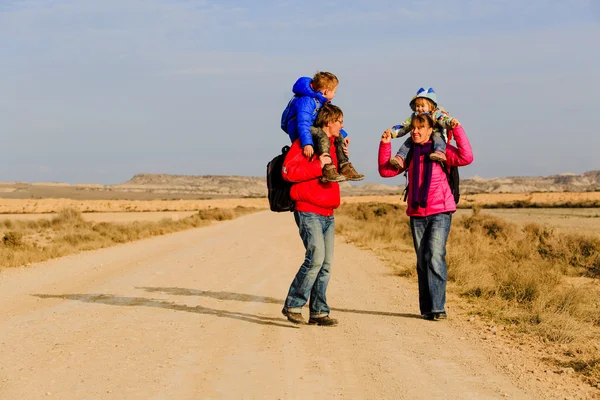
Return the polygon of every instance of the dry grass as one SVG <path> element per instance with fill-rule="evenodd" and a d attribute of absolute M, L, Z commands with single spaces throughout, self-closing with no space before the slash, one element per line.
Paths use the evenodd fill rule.
<path fill-rule="evenodd" d="M 155 222 L 110 223 L 106 222 L 96 223 L 85 221 L 78 210 L 71 208 L 62 209 L 53 219 L 43 219 L 32 221 L 16 221 L 5 219 L 0 221 L 0 267 L 14 267 L 42 261 L 86 250 L 96 249 L 187 229 L 208 225 L 213 221 L 228 220 L 260 210 L 239 206 L 231 209 L 224 209 L 214 208 L 203 210 L 189 217 L 177 220 L 167 219 Z"/>
<path fill-rule="evenodd" d="M 600 338 L 600 287 L 597 279 L 600 275 L 600 238 L 574 234 L 558 234 L 550 228 L 531 223 L 521 227 L 500 218 L 481 214 L 475 208 L 473 215 L 454 219 L 448 245 L 449 290 L 473 306 L 476 313 L 496 323 L 501 323 L 513 332 L 537 338 L 549 346 L 552 361 L 561 366 L 570 366 L 584 375 L 595 385 L 600 382 L 600 348 L 594 345 Z M 404 276 L 415 276 L 415 258 L 409 226 L 404 207 L 380 203 L 350 204 L 342 206 L 337 216 L 337 228 L 349 241 L 373 250 Z"/>

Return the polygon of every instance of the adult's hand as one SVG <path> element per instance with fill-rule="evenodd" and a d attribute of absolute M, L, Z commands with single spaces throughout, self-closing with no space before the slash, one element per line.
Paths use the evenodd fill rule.
<path fill-rule="evenodd" d="M 328 154 L 322 154 L 319 158 L 321 167 L 322 169 L 325 165 L 329 164 L 333 163 L 332 162 L 331 156 Z"/>
<path fill-rule="evenodd" d="M 392 139 L 392 134 L 390 129 L 388 129 L 382 134 L 381 141 L 383 143 L 390 143 Z"/>

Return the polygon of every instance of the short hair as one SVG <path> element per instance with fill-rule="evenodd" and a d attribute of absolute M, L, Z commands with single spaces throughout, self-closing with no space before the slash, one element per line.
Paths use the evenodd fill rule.
<path fill-rule="evenodd" d="M 343 112 L 339 107 L 329 103 L 327 103 L 321 107 L 318 114 L 314 124 L 317 127 L 322 128 L 326 126 L 330 123 L 334 122 L 338 119 L 343 116 Z"/>
<path fill-rule="evenodd" d="M 424 97 L 417 97 L 414 102 L 414 107 L 415 107 L 424 103 L 428 103 L 430 105 L 431 109 L 431 111 L 435 110 L 437 106 L 436 105 L 431 99 Z"/>
<path fill-rule="evenodd" d="M 338 86 L 339 82 L 338 78 L 333 73 L 327 72 L 317 72 L 313 77 L 312 82 L 315 90 L 320 91 L 327 89 L 332 90 Z"/>
<path fill-rule="evenodd" d="M 424 125 L 425 125 L 430 128 L 434 128 L 434 122 L 432 118 L 429 114 L 425 113 L 422 113 L 417 115 L 413 116 L 410 126 L 411 131 L 412 130 L 416 127 L 420 127 Z"/>

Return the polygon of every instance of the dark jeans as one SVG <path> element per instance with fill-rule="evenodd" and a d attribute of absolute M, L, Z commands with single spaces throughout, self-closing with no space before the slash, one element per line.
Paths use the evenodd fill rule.
<path fill-rule="evenodd" d="M 446 253 L 446 245 L 452 219 L 452 213 L 440 213 L 425 217 L 410 217 L 410 225 L 417 258 L 417 266 L 419 293 L 420 314 L 445 312 L 447 274 Z"/>
<path fill-rule="evenodd" d="M 285 302 L 285 306 L 289 312 L 299 313 L 310 297 L 310 317 L 321 317 L 329 315 L 330 309 L 327 304 L 326 293 L 328 283 L 330 278 L 334 247 L 334 216 L 328 217 L 313 213 L 295 211 L 294 216 L 303 242 L 306 250 L 305 258 L 291 285 Z"/>
<path fill-rule="evenodd" d="M 331 144 L 327 135 L 322 129 L 315 127 L 311 127 L 311 132 L 315 146 L 315 152 L 318 156 L 324 153 L 330 153 Z M 344 145 L 344 139 L 340 134 L 335 140 L 336 155 L 338 160 L 338 165 L 341 165 L 349 161 L 348 157 L 343 153 Z"/>
<path fill-rule="evenodd" d="M 431 138 L 433 142 L 433 151 L 440 151 L 444 153 L 446 152 L 446 141 L 443 135 L 439 130 L 434 130 L 432 134 Z M 413 144 L 412 137 L 409 136 L 402 145 L 396 154 L 399 156 L 405 161 L 409 151 L 411 149 Z"/>

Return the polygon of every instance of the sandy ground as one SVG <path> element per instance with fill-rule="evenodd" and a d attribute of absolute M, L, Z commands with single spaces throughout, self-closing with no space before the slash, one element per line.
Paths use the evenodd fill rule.
<path fill-rule="evenodd" d="M 518 358 L 485 343 L 463 329 L 465 322 L 451 319 L 439 323 L 419 319 L 415 283 L 395 276 L 374 255 L 344 243 L 343 238 L 337 238 L 332 280 L 328 294 L 333 316 L 341 320 L 338 327 L 293 326 L 279 314 L 289 284 L 305 254 L 291 215 L 263 212 L 210 226 L 59 259 L 27 267 L 3 270 L 0 275 L 0 399 L 333 399 L 522 399 L 591 398 L 592 392 L 565 375 L 554 377 L 551 383 L 507 372 L 506 363 L 525 365 Z"/>

